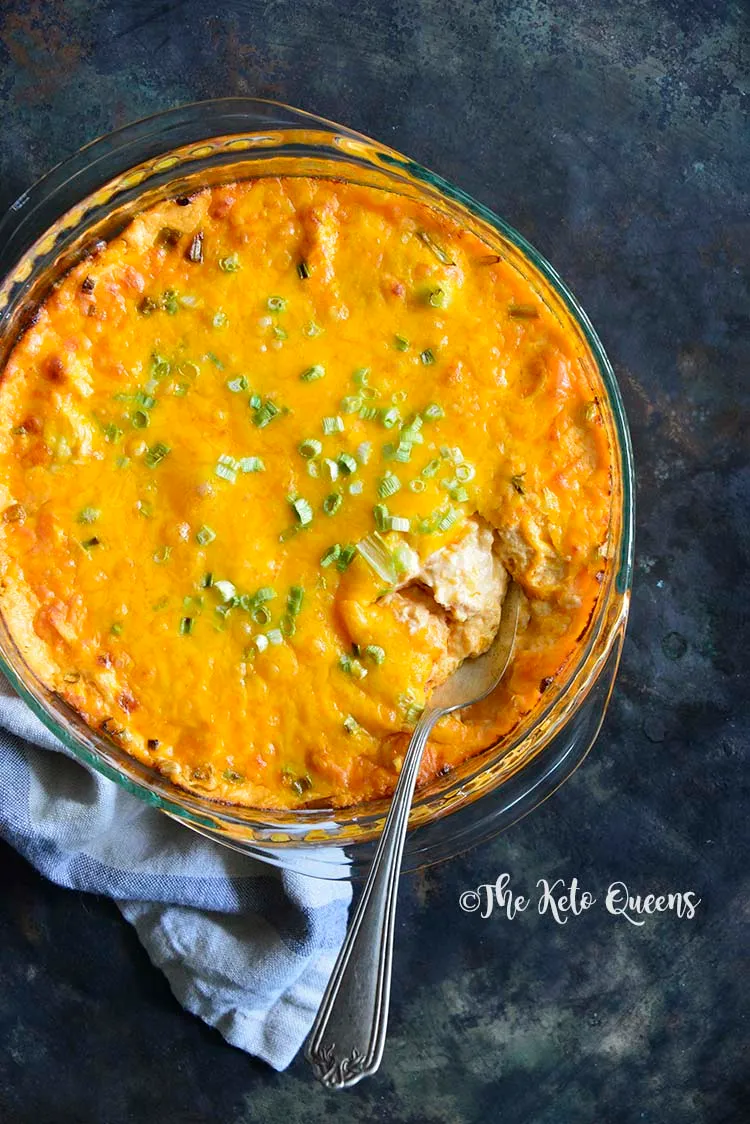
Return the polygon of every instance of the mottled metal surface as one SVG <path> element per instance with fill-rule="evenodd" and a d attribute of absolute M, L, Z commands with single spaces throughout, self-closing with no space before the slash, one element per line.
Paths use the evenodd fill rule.
<path fill-rule="evenodd" d="M 593 317 L 617 369 L 632 424 L 639 474 L 638 559 L 632 623 L 615 698 L 599 742 L 583 768 L 542 809 L 495 842 L 403 885 L 391 1031 L 381 1076 L 340 1097 L 314 1088 L 302 1062 L 280 1077 L 236 1051 L 179 1008 L 112 905 L 47 886 L 8 850 L 0 851 L 0 1120 L 14 1124 L 149 1124 L 156 1120 L 193 1124 L 313 1124 L 328 1118 L 350 1122 L 563 1124 L 593 1120 L 616 1124 L 740 1124 L 748 1119 L 748 700 L 748 373 L 750 357 L 748 194 L 750 141 L 746 108 L 748 4 L 682 0 L 530 0 L 522 4 L 445 0 L 171 3 L 154 0 L 3 0 L 0 10 L 0 202 L 4 207 L 30 181 L 83 142 L 130 119 L 186 100 L 237 93 L 279 97 L 379 136 L 462 185 L 516 225 L 554 262 Z M 461 913 L 459 893 L 504 871 L 527 893 L 539 878 L 577 878 L 599 896 L 618 878 L 635 892 L 695 890 L 703 900 L 693 921 L 664 914 L 637 928 L 597 907 L 562 926 L 530 910 L 511 921 Z"/>

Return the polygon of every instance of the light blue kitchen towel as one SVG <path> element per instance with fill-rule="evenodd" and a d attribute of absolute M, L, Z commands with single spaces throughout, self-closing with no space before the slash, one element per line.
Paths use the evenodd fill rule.
<path fill-rule="evenodd" d="M 0 675 L 0 834 L 44 875 L 61 886 L 111 896 L 134 928 L 154 964 L 164 972 L 176 997 L 184 1007 L 218 1029 L 228 1042 L 262 1059 L 280 1071 L 293 1060 L 309 1030 L 345 932 L 352 885 L 280 872 L 196 835 L 75 760 L 14 693 L 5 679 Z"/>

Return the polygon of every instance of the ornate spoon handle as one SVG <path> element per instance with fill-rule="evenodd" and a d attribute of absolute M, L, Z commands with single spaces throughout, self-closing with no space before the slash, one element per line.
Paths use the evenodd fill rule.
<path fill-rule="evenodd" d="M 414 730 L 372 866 L 311 1031 L 305 1054 L 320 1082 L 328 1088 L 337 1089 L 348 1087 L 376 1071 L 380 1065 L 385 1041 L 389 1005 L 394 927 L 400 868 L 409 815 L 421 758 L 431 729 L 441 712 L 436 708 L 424 712 Z"/>

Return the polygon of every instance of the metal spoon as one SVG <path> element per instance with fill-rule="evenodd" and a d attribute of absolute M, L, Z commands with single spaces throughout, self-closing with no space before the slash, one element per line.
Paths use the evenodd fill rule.
<path fill-rule="evenodd" d="M 389 1005 L 394 926 L 400 869 L 410 810 L 421 758 L 432 727 L 440 717 L 480 701 L 496 687 L 509 665 L 516 637 L 520 602 L 520 588 L 512 582 L 505 596 L 499 629 L 491 646 L 482 656 L 466 661 L 433 693 L 413 732 L 371 870 L 351 922 L 307 1042 L 305 1054 L 321 1084 L 334 1090 L 351 1086 L 378 1069 L 384 1049 Z"/>

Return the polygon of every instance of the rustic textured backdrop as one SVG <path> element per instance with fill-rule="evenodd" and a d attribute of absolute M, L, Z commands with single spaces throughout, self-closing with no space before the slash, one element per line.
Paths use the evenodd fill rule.
<path fill-rule="evenodd" d="M 0 9 L 0 206 L 84 142 L 127 121 L 184 101 L 236 93 L 279 98 L 380 137 L 458 183 L 513 223 L 557 266 L 596 323 L 617 371 L 631 421 L 638 468 L 638 554 L 632 620 L 619 682 L 602 735 L 587 762 L 553 799 L 508 834 L 448 865 L 404 880 L 390 1037 L 381 1075 L 343 1097 L 313 1088 L 303 1062 L 279 1077 L 239 1053 L 181 1010 L 112 905 L 48 886 L 7 849 L 0 851 L 0 1122 L 11 1124 L 215 1124 L 313 1124 L 331 1118 L 349 1122 L 570 1124 L 598 1120 L 613 1124 L 741 1124 L 748 1119 L 748 803 L 748 607 L 750 291 L 748 68 L 749 10 L 744 0 L 526 0 L 224 1 L 1 0 Z M 597 893 L 619 878 L 635 892 L 694 889 L 703 899 L 694 921 L 658 916 L 639 929 L 596 909 L 564 926 L 530 913 L 510 922 L 461 914 L 458 893 L 505 870 L 528 890 L 539 877 L 578 879 Z"/>

